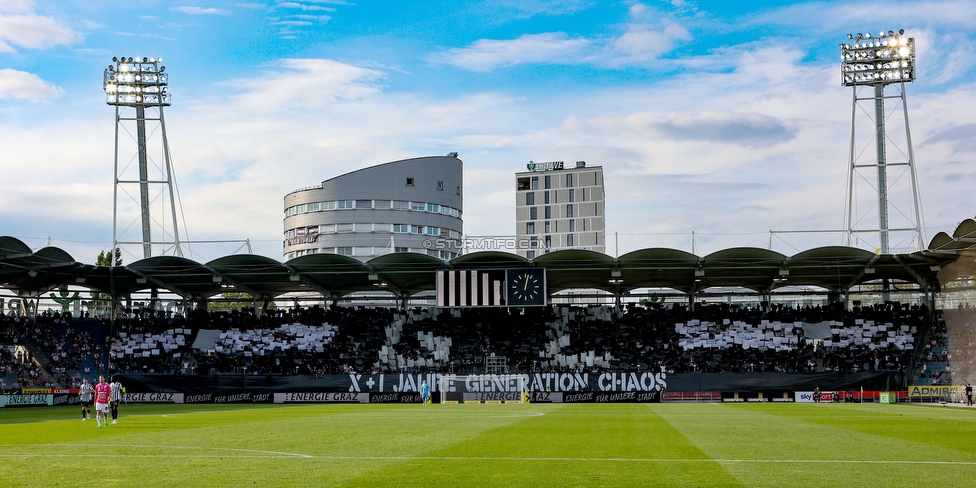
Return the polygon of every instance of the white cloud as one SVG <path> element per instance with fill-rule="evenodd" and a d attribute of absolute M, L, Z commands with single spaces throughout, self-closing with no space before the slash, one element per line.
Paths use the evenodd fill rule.
<path fill-rule="evenodd" d="M 541 34 L 527 34 L 513 40 L 501 40 L 481 39 L 464 48 L 456 48 L 430 56 L 429 62 L 448 64 L 473 71 L 489 71 L 501 67 L 507 67 L 527 63 L 540 63 L 567 64 L 577 62 L 591 47 L 592 41 L 582 38 L 570 38 L 564 33 L 545 33 Z"/>
<path fill-rule="evenodd" d="M 36 75 L 26 72 L 14 70 L 9 69 L 0 69 L 0 99 L 25 99 L 33 101 L 46 101 L 60 98 L 61 93 L 61 89 L 51 84 L 46 82 Z"/>
<path fill-rule="evenodd" d="M 0 16 L 0 52 L 14 52 L 13 45 L 31 49 L 41 49 L 50 48 L 55 46 L 72 44 L 81 40 L 81 35 L 64 26 L 58 21 L 52 18 L 40 16 L 32 13 Z"/>
<path fill-rule="evenodd" d="M 586 9 L 594 3 L 588 0 L 489 0 L 488 5 L 499 7 L 515 11 L 518 17 L 527 18 L 541 14 L 554 16 L 574 13 Z"/>
<path fill-rule="evenodd" d="M 303 3 L 295 2 L 279 2 L 276 6 L 280 8 L 299 9 L 305 11 L 335 11 L 335 8 L 331 7 L 327 7 L 318 5 L 311 5 Z"/>
<path fill-rule="evenodd" d="M 790 140 L 795 136 L 795 130 L 779 118 L 764 114 L 711 111 L 696 113 L 680 113 L 660 114 L 649 112 L 632 113 L 626 116 L 607 116 L 586 120 L 578 120 L 571 116 L 562 125 L 563 129 L 570 132 L 594 131 L 606 135 L 618 134 L 622 131 L 629 131 L 640 135 L 677 141 L 704 141 L 733 144 L 749 147 L 769 146 Z"/>
<path fill-rule="evenodd" d="M 194 6 L 179 6 L 170 8 L 171 11 L 178 12 L 190 15 L 230 15 L 231 12 L 223 9 L 215 8 L 206 8 Z"/>
<path fill-rule="evenodd" d="M 895 2 L 873 1 L 848 3 L 820 2 L 801 3 L 767 11 L 742 20 L 744 24 L 757 25 L 772 24 L 834 30 L 839 27 L 837 19 L 843 19 L 844 25 L 877 28 L 871 26 L 892 26 L 888 29 L 909 28 L 913 26 L 924 28 L 934 25 L 970 29 L 976 22 L 976 3 L 965 0 L 953 0 L 951 1 L 929 1 Z M 855 31 L 864 27 L 853 27 Z"/>
<path fill-rule="evenodd" d="M 687 41 L 691 39 L 691 34 L 683 27 L 672 21 L 664 21 L 662 26 L 655 26 L 644 24 L 632 24 L 628 26 L 628 31 L 616 39 L 609 46 L 614 55 L 611 64 L 632 64 L 654 60 L 671 51 L 680 41 Z"/>
<path fill-rule="evenodd" d="M 379 83 L 385 75 L 380 71 L 355 66 L 326 59 L 284 59 L 268 67 L 267 71 L 254 78 L 231 80 L 222 84 L 237 93 L 231 96 L 235 104 L 250 112 L 269 113 L 281 113 L 296 110 L 305 111 L 319 108 L 332 103 L 362 100 L 379 93 Z"/>
<path fill-rule="evenodd" d="M 30 0 L 0 0 L 0 13 L 28 13 L 33 11 L 33 2 Z"/>
<path fill-rule="evenodd" d="M 628 9 L 628 21 L 623 27 L 623 33 L 618 36 L 604 39 L 579 37 L 571 38 L 564 32 L 551 32 L 539 34 L 525 34 L 518 38 L 509 40 L 480 39 L 463 48 L 454 48 L 429 56 L 428 61 L 437 64 L 446 64 L 473 71 L 483 72 L 523 64 L 586 64 L 609 67 L 617 67 L 649 64 L 659 59 L 663 55 L 673 50 L 676 45 L 692 38 L 688 30 L 659 11 L 637 2 Z"/>

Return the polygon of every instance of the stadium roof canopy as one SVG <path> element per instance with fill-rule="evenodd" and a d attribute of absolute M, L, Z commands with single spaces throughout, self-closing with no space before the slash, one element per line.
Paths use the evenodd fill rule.
<path fill-rule="evenodd" d="M 976 221 L 967 218 L 952 235 L 941 232 L 935 236 L 927 250 L 910 254 L 878 255 L 856 248 L 836 246 L 816 248 L 791 256 L 760 248 L 730 248 L 701 257 L 680 250 L 660 248 L 640 249 L 615 258 L 605 254 L 582 250 L 558 250 L 529 260 L 512 253 L 489 251 L 466 254 L 447 262 L 419 253 L 392 253 L 363 262 L 350 257 L 332 254 L 311 254 L 283 262 L 257 255 L 230 255 L 205 263 L 172 256 L 150 257 L 122 267 L 111 268 L 82 264 L 58 247 L 46 247 L 35 252 L 15 237 L 0 237 L 0 286 L 25 297 L 34 297 L 71 284 L 95 291 L 123 296 L 153 288 L 167 290 L 188 299 L 203 300 L 225 292 L 243 292 L 259 299 L 271 299 L 289 292 L 316 292 L 327 298 L 339 298 L 355 292 L 386 291 L 405 298 L 434 289 L 436 270 L 545 267 L 548 294 L 570 289 L 598 289 L 620 294 L 641 288 L 669 288 L 690 294 L 713 287 L 743 287 L 763 294 L 787 286 L 814 286 L 841 293 L 856 285 L 879 280 L 914 283 L 931 292 L 940 289 L 940 281 L 972 273 L 972 265 L 948 274 L 939 272 L 965 256 L 968 263 L 976 252 Z"/>

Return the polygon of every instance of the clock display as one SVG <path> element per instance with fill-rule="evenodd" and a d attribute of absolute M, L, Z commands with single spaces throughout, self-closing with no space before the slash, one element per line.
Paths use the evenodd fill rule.
<path fill-rule="evenodd" d="M 512 269 L 508 270 L 508 306 L 526 306 L 545 305 L 546 301 L 545 290 L 545 277 L 543 269 L 533 268 L 529 269 Z"/>

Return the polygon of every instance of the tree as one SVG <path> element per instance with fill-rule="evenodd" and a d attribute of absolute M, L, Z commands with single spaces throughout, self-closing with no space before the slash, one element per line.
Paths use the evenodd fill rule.
<path fill-rule="evenodd" d="M 223 293 L 219 299 L 212 299 L 206 308 L 210 311 L 227 311 L 238 310 L 244 308 L 248 308 L 253 306 L 252 298 L 249 294 L 236 292 L 230 292 L 226 293 Z"/>
<path fill-rule="evenodd" d="M 102 251 L 98 256 L 95 261 L 96 266 L 112 266 L 112 251 Z M 122 261 L 121 252 L 120 248 L 115 248 L 115 261 L 114 266 L 118 267 L 122 265 Z"/>
<path fill-rule="evenodd" d="M 96 292 L 92 292 L 92 299 L 91 308 L 95 316 L 101 316 L 108 311 L 110 297 L 109 295 Z M 113 253 L 110 251 L 101 251 L 95 261 L 96 266 L 104 267 L 113 266 Z M 114 257 L 114 266 L 118 267 L 122 266 L 121 248 L 115 248 Z"/>

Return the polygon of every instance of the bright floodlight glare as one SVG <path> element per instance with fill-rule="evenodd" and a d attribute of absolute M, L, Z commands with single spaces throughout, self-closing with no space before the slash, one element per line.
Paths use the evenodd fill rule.
<path fill-rule="evenodd" d="M 113 57 L 113 65 L 109 65 L 103 76 L 103 88 L 106 94 L 107 105 L 136 107 L 167 106 L 171 105 L 171 97 L 168 91 L 168 73 L 164 73 L 166 67 L 160 66 L 163 58 L 131 57 Z"/>
<path fill-rule="evenodd" d="M 893 31 L 881 32 L 878 37 L 872 37 L 871 33 L 854 35 L 848 34 L 848 40 L 853 39 L 853 43 L 844 43 L 840 44 L 842 52 L 841 64 L 842 83 L 846 86 L 871 85 L 884 85 L 903 82 L 911 82 L 915 80 L 915 47 L 914 38 L 904 38 L 904 29 L 900 29 L 897 34 Z"/>

